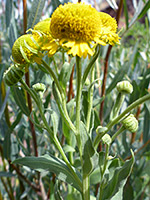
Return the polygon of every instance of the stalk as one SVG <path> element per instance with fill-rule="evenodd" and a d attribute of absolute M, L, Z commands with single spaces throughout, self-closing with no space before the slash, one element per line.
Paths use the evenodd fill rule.
<path fill-rule="evenodd" d="M 86 122 L 87 132 L 89 132 L 90 124 L 91 115 L 93 100 L 93 90 L 94 86 L 93 86 L 89 89 L 88 98 L 88 105 L 87 118 Z M 95 71 L 93 66 L 92 68 L 91 73 L 91 85 L 93 83 L 94 79 L 94 75 Z"/>
<path fill-rule="evenodd" d="M 34 100 L 37 105 L 38 108 L 42 119 L 47 131 L 48 131 L 49 134 L 51 138 L 54 142 L 62 157 L 68 167 L 74 176 L 76 180 L 82 189 L 82 185 L 81 182 L 79 178 L 76 174 L 67 158 L 63 150 L 57 137 L 55 136 L 54 135 L 51 129 L 50 128 L 48 123 L 43 112 L 41 107 L 39 103 L 39 101 L 32 91 L 23 80 L 20 80 L 20 82 L 28 93 L 29 93 Z"/>

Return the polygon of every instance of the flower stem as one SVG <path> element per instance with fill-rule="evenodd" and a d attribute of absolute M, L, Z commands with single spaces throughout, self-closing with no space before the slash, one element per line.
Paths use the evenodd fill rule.
<path fill-rule="evenodd" d="M 123 93 L 119 93 L 117 97 L 116 101 L 113 107 L 111 114 L 111 121 L 117 117 L 121 107 L 125 98 L 125 94 Z"/>
<path fill-rule="evenodd" d="M 45 68 L 53 79 L 54 79 L 54 81 L 59 91 L 61 97 L 62 103 L 62 105 L 64 113 L 63 117 L 67 118 L 65 119 L 65 121 L 67 120 L 69 123 L 66 124 L 70 126 L 69 127 L 76 135 L 76 129 L 69 116 L 68 113 L 66 106 L 66 102 L 65 98 L 64 93 L 59 83 L 58 79 L 52 69 L 48 66 L 46 62 L 42 60 L 42 64 L 43 64 Z"/>
<path fill-rule="evenodd" d="M 87 175 L 83 176 L 83 199 L 86 200 L 90 200 L 90 196 L 89 183 L 89 176 L 85 176 Z"/>
<path fill-rule="evenodd" d="M 20 80 L 20 82 L 26 90 L 32 97 L 37 105 L 38 108 L 42 119 L 47 131 L 48 131 L 49 134 L 51 138 L 54 142 L 62 157 L 68 167 L 74 176 L 76 180 L 80 186 L 80 187 L 82 191 L 82 184 L 79 178 L 76 174 L 68 160 L 68 159 L 65 154 L 63 150 L 57 137 L 55 136 L 54 135 L 47 121 L 40 105 L 37 98 L 32 91 L 23 80 Z"/>
<path fill-rule="evenodd" d="M 94 142 L 94 146 L 96 149 L 96 147 L 100 141 L 103 136 L 110 130 L 112 126 L 116 124 L 125 117 L 126 113 L 127 114 L 133 109 L 143 103 L 148 100 L 150 100 L 150 93 L 140 98 L 127 107 L 121 114 L 109 123 L 108 123 L 106 127 L 107 127 L 107 130 L 105 131 L 101 134 L 96 136 Z"/>
<path fill-rule="evenodd" d="M 125 130 L 125 127 L 123 125 L 112 137 L 112 143 L 114 141 L 119 134 Z"/>
<path fill-rule="evenodd" d="M 88 96 L 88 105 L 87 118 L 86 122 L 87 132 L 89 132 L 90 125 L 91 113 L 93 101 L 93 90 L 94 86 L 93 86 L 89 89 Z M 91 85 L 94 80 L 94 71 L 95 73 L 94 67 L 92 67 L 91 74 Z"/>
<path fill-rule="evenodd" d="M 109 150 L 110 145 L 106 144 L 106 149 L 105 156 L 104 165 L 101 175 L 100 191 L 99 194 L 99 200 L 102 200 L 102 194 L 103 188 L 104 180 L 103 180 L 107 165 L 108 162 Z"/>
<path fill-rule="evenodd" d="M 80 157 L 82 157 L 81 145 L 80 132 L 80 110 L 81 96 L 81 92 L 82 88 L 81 81 L 82 80 L 81 75 L 81 60 L 77 55 L 76 58 L 76 65 L 77 81 L 77 87 L 76 102 L 76 127 L 77 133 L 76 137 L 77 141 L 80 154 Z"/>

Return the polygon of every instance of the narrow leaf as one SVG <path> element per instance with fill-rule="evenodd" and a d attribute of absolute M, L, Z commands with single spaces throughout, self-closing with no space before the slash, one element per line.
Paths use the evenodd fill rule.
<path fill-rule="evenodd" d="M 13 94 L 16 102 L 19 107 L 24 114 L 28 116 L 30 115 L 30 112 L 27 106 L 26 105 L 26 101 L 24 96 L 23 91 L 15 87 L 12 87 Z"/>
<path fill-rule="evenodd" d="M 114 174 L 112 178 L 108 183 L 106 187 L 105 187 L 102 195 L 102 199 L 105 200 L 111 199 L 114 195 L 118 195 L 117 194 L 124 186 L 128 176 L 129 176 L 133 167 L 134 161 L 134 156 L 133 152 L 131 152 L 132 154 L 132 160 L 131 158 L 128 162 L 127 160 L 123 166 L 119 167 L 116 168 Z M 121 197 L 120 199 L 122 199 Z"/>
<path fill-rule="evenodd" d="M 60 159 L 55 157 L 51 155 L 47 155 L 46 153 L 46 155 L 39 157 L 26 157 L 17 159 L 12 163 L 19 164 L 30 167 L 30 168 L 41 172 L 44 171 L 49 171 L 55 173 L 58 179 L 59 179 L 70 184 L 78 190 L 81 191 L 81 189 L 79 185 L 76 181 L 76 180 L 65 163 L 65 162 Z M 80 174 L 77 170 L 73 168 L 76 173 L 81 180 L 81 176 Z"/>
<path fill-rule="evenodd" d="M 34 0 L 32 4 L 30 13 L 29 14 L 28 23 L 27 25 L 28 29 L 30 28 L 34 28 L 32 27 L 40 20 L 42 13 L 45 3 L 45 0 Z"/>

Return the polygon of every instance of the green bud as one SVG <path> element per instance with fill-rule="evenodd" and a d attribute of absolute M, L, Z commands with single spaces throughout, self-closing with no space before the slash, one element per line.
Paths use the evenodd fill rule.
<path fill-rule="evenodd" d="M 11 86 L 15 84 L 23 77 L 24 73 L 25 73 L 23 67 L 24 69 L 24 65 L 18 65 L 14 64 L 12 65 L 8 68 L 9 69 L 5 71 L 3 76 L 5 83 L 9 86 Z"/>
<path fill-rule="evenodd" d="M 123 120 L 122 123 L 125 128 L 131 132 L 136 132 L 138 128 L 138 122 L 136 118 L 135 118 L 133 114 L 131 114 Z"/>
<path fill-rule="evenodd" d="M 118 82 L 116 87 L 117 87 L 118 92 L 123 92 L 124 93 L 131 94 L 133 91 L 133 87 L 130 83 L 129 81 L 120 81 L 122 82 Z"/>
<path fill-rule="evenodd" d="M 37 83 L 32 86 L 35 91 L 38 92 L 43 92 L 44 93 L 46 89 L 46 86 L 42 83 Z"/>
<path fill-rule="evenodd" d="M 111 144 L 112 140 L 109 134 L 105 134 L 102 138 L 103 143 L 109 145 Z"/>
<path fill-rule="evenodd" d="M 107 127 L 98 126 L 96 130 L 97 135 L 98 134 L 101 134 L 107 131 Z"/>

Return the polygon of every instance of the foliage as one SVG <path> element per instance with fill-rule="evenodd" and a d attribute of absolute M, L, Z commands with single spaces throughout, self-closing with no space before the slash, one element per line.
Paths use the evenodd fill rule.
<path fill-rule="evenodd" d="M 76 119 L 76 107 L 77 86 L 78 78 L 76 74 L 76 69 L 77 63 L 66 54 L 58 52 L 52 57 L 43 56 L 43 65 L 35 64 L 30 64 L 29 75 L 30 86 L 29 88 L 21 82 L 12 87 L 8 87 L 3 80 L 4 71 L 11 65 L 11 49 L 15 40 L 23 33 L 23 29 L 25 25 L 25 19 L 19 1 L 5 0 L 0 5 L 0 10 L 1 14 L 0 19 L 1 24 L 0 31 L 1 36 L 0 41 L 0 131 L 0 198 L 7 199 L 64 199 L 68 200 L 77 199 L 85 199 L 86 194 L 89 199 L 110 199 L 114 200 L 119 199 L 127 199 L 131 200 L 148 199 L 150 191 L 149 185 L 150 181 L 150 174 L 149 170 L 150 160 L 150 151 L 149 147 L 150 141 L 150 103 L 149 98 L 145 98 L 149 93 L 150 67 L 150 43 L 149 39 L 150 29 L 150 22 L 149 1 L 140 0 L 131 2 L 134 6 L 134 16 L 130 16 L 127 0 L 120 0 L 118 7 L 114 0 L 106 0 L 117 13 L 122 3 L 123 5 L 124 14 L 121 18 L 126 26 L 120 33 L 121 39 L 121 45 L 113 47 L 109 54 L 108 71 L 104 71 L 109 45 L 96 50 L 95 59 L 81 59 L 83 79 L 84 86 L 82 90 L 82 96 L 80 104 L 80 127 L 81 138 L 79 139 L 78 135 L 73 133 Z M 41 19 L 50 17 L 54 10 L 60 5 L 69 2 L 56 0 L 52 1 L 33 1 L 27 0 L 27 14 L 28 28 L 32 27 Z M 118 92 L 116 88 L 117 83 L 124 80 L 128 80 L 133 86 L 133 92 L 129 95 L 125 95 L 117 116 L 114 118 L 111 112 L 114 108 L 118 96 Z M 139 127 L 136 133 L 131 133 L 122 126 L 123 129 L 120 128 L 121 122 L 126 115 L 131 113 L 137 117 Z M 31 87 L 38 82 L 46 84 L 46 91 L 41 96 Z M 49 76 L 54 72 L 62 90 L 65 100 L 62 97 L 54 76 Z M 105 76 L 107 76 L 106 88 L 104 88 L 104 96 L 101 95 Z M 84 190 L 90 181 L 90 197 Z M 87 68 L 91 69 L 93 63 L 94 68 L 87 77 L 88 72 Z M 143 24 L 137 20 L 143 17 L 145 19 Z M 30 104 L 28 94 L 32 97 L 32 107 Z M 92 1 L 95 7 L 98 7 L 98 2 Z M 102 119 L 98 118 L 101 110 Z M 104 108 L 100 109 L 104 100 Z M 22 79 L 27 82 L 26 76 Z M 88 115 L 90 116 L 88 123 L 87 121 Z M 119 129 L 123 131 L 120 135 Z"/>

